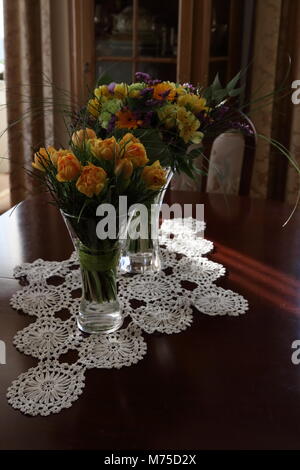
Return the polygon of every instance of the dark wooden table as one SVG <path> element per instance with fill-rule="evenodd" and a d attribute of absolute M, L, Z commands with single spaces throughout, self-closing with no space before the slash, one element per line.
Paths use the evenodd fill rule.
<path fill-rule="evenodd" d="M 9 304 L 10 297 L 20 286 L 12 277 L 13 266 L 21 262 L 31 262 L 40 257 L 50 260 L 63 260 L 71 253 L 72 247 L 60 215 L 39 197 L 22 203 L 12 214 L 6 213 L 0 217 L 0 339 L 7 343 L 7 365 L 0 365 L 0 449 L 80 449 L 85 448 L 116 449 L 300 449 L 300 367 L 291 363 L 292 342 L 300 337 L 300 217 L 299 210 L 286 228 L 281 227 L 291 208 L 279 203 L 230 196 L 226 202 L 222 195 L 199 195 L 173 192 L 170 198 L 173 202 L 205 202 L 206 237 L 215 243 L 215 251 L 208 257 L 228 267 L 228 275 L 218 281 L 219 285 L 243 294 L 250 302 L 250 311 L 239 318 L 227 317 L 212 317 L 195 313 L 194 324 L 183 333 L 172 335 L 147 335 L 148 353 L 137 365 L 119 370 L 91 370 L 87 372 L 86 387 L 82 396 L 69 409 L 48 417 L 27 417 L 10 407 L 5 396 L 7 388 L 18 375 L 37 363 L 36 359 L 20 354 L 12 344 L 12 340 L 17 331 L 29 324 L 32 319 L 13 310 Z"/>

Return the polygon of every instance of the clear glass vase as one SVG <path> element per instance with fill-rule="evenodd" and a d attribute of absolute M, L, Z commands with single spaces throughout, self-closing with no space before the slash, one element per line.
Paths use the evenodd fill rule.
<path fill-rule="evenodd" d="M 131 234 L 136 232 L 138 222 L 139 214 L 131 213 L 130 217 L 130 221 L 127 233 L 128 233 L 127 239 L 122 244 L 122 253 L 120 261 L 120 268 L 121 273 L 135 274 L 140 273 L 145 274 L 143 273 L 153 274 L 160 271 L 162 267 L 162 264 L 160 254 L 158 234 L 159 230 L 159 219 L 161 207 L 167 189 L 173 175 L 172 169 L 167 168 L 167 174 L 166 183 L 164 187 L 151 203 L 151 207 L 148 205 L 147 220 L 148 229 L 146 238 L 142 234 L 137 238 L 132 238 Z"/>
<path fill-rule="evenodd" d="M 124 228 L 117 230 L 118 236 L 114 239 L 107 239 L 103 240 L 98 238 L 96 231 L 97 224 L 100 220 L 93 217 L 89 218 L 75 216 L 61 212 L 65 221 L 78 255 L 82 279 L 82 296 L 77 317 L 77 324 L 79 329 L 86 333 L 108 333 L 116 331 L 122 326 L 123 318 L 120 304 L 118 300 L 117 289 L 117 280 L 116 275 L 121 253 L 120 234 Z"/>

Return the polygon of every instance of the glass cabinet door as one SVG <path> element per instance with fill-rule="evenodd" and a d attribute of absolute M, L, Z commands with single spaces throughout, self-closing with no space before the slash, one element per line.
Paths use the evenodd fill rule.
<path fill-rule="evenodd" d="M 94 17 L 95 31 L 96 66 L 96 78 L 106 74 L 114 81 L 132 82 L 136 71 L 147 72 L 155 78 L 176 81 L 177 47 L 179 4 L 179 0 L 172 0 L 162 5 L 161 0 L 95 0 L 95 13 Z"/>

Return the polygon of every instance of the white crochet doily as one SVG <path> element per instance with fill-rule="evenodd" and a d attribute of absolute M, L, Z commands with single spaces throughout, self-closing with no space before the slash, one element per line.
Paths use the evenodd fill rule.
<path fill-rule="evenodd" d="M 223 315 L 237 316 L 248 311 L 248 302 L 239 294 L 216 286 L 214 282 L 225 274 L 225 268 L 203 256 L 213 249 L 213 244 L 199 235 L 204 232 L 204 223 L 188 218 L 164 221 L 160 230 L 161 256 L 163 263 L 163 269 L 159 274 L 151 275 L 119 276 L 119 297 L 124 317 L 129 317 L 128 325 L 117 332 L 107 335 L 82 335 L 76 327 L 76 315 L 79 307 L 81 280 L 79 268 L 75 252 L 68 260 L 61 262 L 50 262 L 39 259 L 31 263 L 25 263 L 15 268 L 14 276 L 25 281 L 27 285 L 15 293 L 11 299 L 12 307 L 36 318 L 30 325 L 18 332 L 14 338 L 14 344 L 18 350 L 39 360 L 38 365 L 19 376 L 8 389 L 7 395 L 9 403 L 15 408 L 27 414 L 45 416 L 71 406 L 81 393 L 85 385 L 85 370 L 92 368 L 119 368 L 135 364 L 143 358 L 147 351 L 146 334 L 157 332 L 168 334 L 179 333 L 191 325 L 196 311 L 210 316 Z M 77 350 L 78 360 L 73 364 L 59 362 L 60 356 L 71 350 Z"/>

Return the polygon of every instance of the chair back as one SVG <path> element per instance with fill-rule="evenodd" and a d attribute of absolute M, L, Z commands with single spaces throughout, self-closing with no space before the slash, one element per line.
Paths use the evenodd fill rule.
<path fill-rule="evenodd" d="M 257 133 L 253 123 L 245 114 L 240 111 L 236 111 L 234 115 L 232 115 L 231 122 L 228 122 L 228 126 L 225 124 L 220 132 L 212 136 L 205 137 L 203 141 L 204 148 L 203 152 L 205 156 L 205 166 L 209 166 L 212 147 L 215 140 L 220 135 L 233 130 L 232 122 L 239 122 L 241 133 L 244 138 L 244 152 L 242 164 L 238 194 L 241 195 L 249 195 L 256 148 L 257 140 Z M 202 178 L 201 190 L 205 192 L 207 191 L 207 175 Z M 246 130 L 242 133 L 242 129 Z"/>

